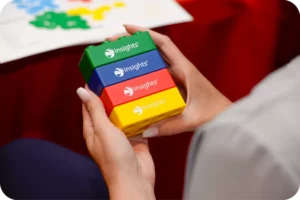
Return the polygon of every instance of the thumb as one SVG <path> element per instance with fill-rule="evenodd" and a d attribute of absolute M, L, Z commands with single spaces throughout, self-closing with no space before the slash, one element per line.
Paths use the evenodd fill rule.
<path fill-rule="evenodd" d="M 99 137 L 99 139 L 103 140 L 107 140 L 113 137 L 111 133 L 115 130 L 115 128 L 109 119 L 105 111 L 104 105 L 98 96 L 87 88 L 86 86 L 86 89 L 82 88 L 77 89 L 77 93 L 81 100 L 84 105 L 86 113 L 85 112 L 86 119 L 90 121 L 91 123 L 92 124 L 88 124 L 93 127 L 95 136 Z"/>
<path fill-rule="evenodd" d="M 183 114 L 162 120 L 154 124 L 153 124 L 149 127 L 143 133 L 143 137 L 146 138 L 156 137 L 165 136 L 169 136 L 185 132 L 186 130 L 184 115 Z"/>

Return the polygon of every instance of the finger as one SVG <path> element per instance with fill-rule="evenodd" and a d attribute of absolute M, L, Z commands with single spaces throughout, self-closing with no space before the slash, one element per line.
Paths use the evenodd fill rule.
<path fill-rule="evenodd" d="M 101 138 L 100 138 L 104 143 L 110 144 L 114 146 L 115 140 L 121 138 L 127 141 L 127 139 L 124 133 L 112 123 L 107 115 L 103 104 L 100 98 L 88 88 L 88 85 L 86 85 L 86 90 L 90 93 L 94 100 L 94 102 L 98 102 L 99 105 L 100 103 L 101 112 L 99 109 L 98 111 L 101 115 L 102 116 L 100 120 L 100 122 L 96 117 L 95 120 L 100 124 L 96 125 L 94 123 L 94 130 L 96 129 L 95 133 L 96 132 L 101 134 Z M 93 116 L 92 118 L 93 120 L 91 121 L 94 121 Z M 112 144 L 111 141 L 114 141 Z"/>
<path fill-rule="evenodd" d="M 82 108 L 83 122 L 83 136 L 86 141 L 87 144 L 89 144 L 93 138 L 94 132 L 92 121 L 86 108 L 84 104 L 82 104 Z"/>
<path fill-rule="evenodd" d="M 148 140 L 142 137 L 142 135 L 138 135 L 134 137 L 132 137 L 128 139 L 131 144 L 133 145 L 142 143 L 143 144 L 149 145 L 148 144 Z"/>
<path fill-rule="evenodd" d="M 146 138 L 157 137 L 164 136 L 168 136 L 177 134 L 181 133 L 186 132 L 186 128 L 187 126 L 185 124 L 184 114 L 182 113 L 183 114 L 179 115 L 169 118 L 160 121 L 156 123 L 151 125 L 148 129 L 143 132 L 143 137 Z"/>
<path fill-rule="evenodd" d="M 170 65 L 171 65 L 170 62 L 171 64 L 171 60 L 169 60 L 169 59 L 161 50 L 159 51 L 164 60 Z"/>
<path fill-rule="evenodd" d="M 92 92 L 88 89 L 80 88 L 76 91 L 78 95 L 82 101 L 91 120 L 94 132 L 98 136 L 102 137 L 104 135 L 109 135 L 114 126 L 113 125 L 108 118 L 102 103 L 99 97 L 98 97 Z"/>
<path fill-rule="evenodd" d="M 174 65 L 175 67 L 179 66 L 182 67 L 184 66 L 180 66 L 180 63 L 188 62 L 186 58 L 177 47 L 170 39 L 169 37 L 156 32 L 149 29 L 133 25 L 124 25 L 125 28 L 128 33 L 132 34 L 139 31 L 146 31 L 150 34 L 152 39 L 162 52 L 166 58 L 170 63 L 168 64 Z"/>
<path fill-rule="evenodd" d="M 187 104 L 188 100 L 187 92 L 184 86 L 183 86 L 178 83 L 176 83 L 176 85 L 182 97 Z"/>
<path fill-rule="evenodd" d="M 131 138 L 129 138 L 129 141 L 134 151 L 134 152 L 138 153 L 141 152 L 145 152 L 149 151 L 148 140 L 141 135 L 136 136 Z"/>
<path fill-rule="evenodd" d="M 83 136 L 86 142 L 87 147 L 89 148 L 93 145 L 94 135 L 94 130 L 92 120 L 88 112 L 84 103 L 82 103 L 82 108 L 83 124 Z"/>
<path fill-rule="evenodd" d="M 129 36 L 131 35 L 128 33 L 120 33 L 122 34 L 117 34 L 112 36 L 105 39 L 107 41 L 114 41 L 120 38 L 120 37 Z"/>

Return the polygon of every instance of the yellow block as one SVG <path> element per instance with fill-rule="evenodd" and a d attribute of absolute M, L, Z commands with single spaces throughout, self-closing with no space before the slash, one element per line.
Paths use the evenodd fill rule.
<path fill-rule="evenodd" d="M 185 108 L 185 103 L 177 87 L 167 90 L 151 95 L 128 103 L 115 107 L 109 117 L 112 122 L 125 133 L 127 137 L 131 137 L 137 135 L 141 133 L 150 125 L 160 120 L 180 114 Z"/>

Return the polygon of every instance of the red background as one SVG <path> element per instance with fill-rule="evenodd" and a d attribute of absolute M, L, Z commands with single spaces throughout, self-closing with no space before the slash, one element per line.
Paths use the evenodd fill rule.
<path fill-rule="evenodd" d="M 160 28 L 155 30 L 170 36 L 183 52 L 216 87 L 233 101 L 245 96 L 251 88 L 269 73 L 286 63 L 300 53 L 300 22 L 299 13 L 295 6 L 288 2 L 283 0 L 179 0 L 180 4 L 190 12 L 195 18 L 194 22 Z M 82 136 L 82 127 L 81 104 L 75 92 L 77 88 L 85 85 L 77 66 L 85 46 L 79 46 L 53 51 L 6 64 L 0 65 L 1 117 L 1 129 L 0 142 L 1 146 L 17 138 L 24 137 L 40 138 L 55 142 L 82 154 L 88 154 Z M 158 199 L 179 199 L 182 195 L 184 172 L 188 145 L 190 141 L 191 134 L 183 134 L 174 137 L 151 139 L 150 144 L 156 166 L 157 175 L 156 194 Z"/>

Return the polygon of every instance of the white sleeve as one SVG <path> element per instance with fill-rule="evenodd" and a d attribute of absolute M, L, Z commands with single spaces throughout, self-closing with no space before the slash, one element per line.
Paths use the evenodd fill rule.
<path fill-rule="evenodd" d="M 194 136 L 189 155 L 185 183 L 185 199 L 280 199 L 284 200 L 293 197 L 298 191 L 300 184 L 300 94 L 299 90 L 300 86 L 300 55 L 286 66 L 282 68 L 270 75 L 258 85 L 254 89 L 251 94 L 238 102 L 211 122 L 201 127 Z"/>
<path fill-rule="evenodd" d="M 186 177 L 185 198 L 193 200 L 198 199 L 202 199 L 206 200 L 211 199 L 236 199 L 240 200 L 245 199 L 279 199 L 283 200 L 288 199 L 295 195 L 299 188 L 299 183 L 294 179 L 294 175 L 292 171 L 288 171 L 282 163 L 269 151 L 268 147 L 258 141 L 245 131 L 237 127 L 231 128 L 227 127 L 219 127 L 202 134 L 202 136 L 197 136 L 193 143 L 193 150 L 189 157 L 189 169 Z"/>

